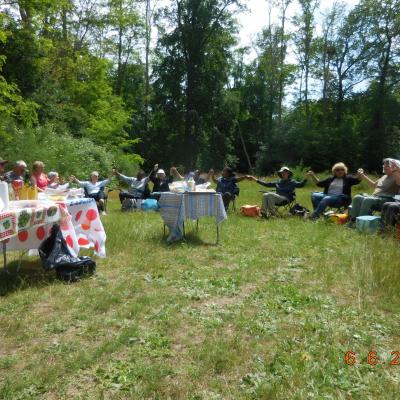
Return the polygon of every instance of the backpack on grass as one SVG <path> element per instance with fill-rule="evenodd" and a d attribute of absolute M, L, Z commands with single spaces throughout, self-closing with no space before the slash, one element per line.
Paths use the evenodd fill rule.
<path fill-rule="evenodd" d="M 310 211 L 305 207 L 297 203 L 292 207 L 291 206 L 289 213 L 294 216 L 303 217 L 305 217 Z"/>

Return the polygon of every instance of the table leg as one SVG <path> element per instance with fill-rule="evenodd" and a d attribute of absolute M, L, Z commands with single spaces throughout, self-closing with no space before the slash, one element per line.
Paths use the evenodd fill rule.
<path fill-rule="evenodd" d="M 219 242 L 219 225 L 217 222 L 216 226 L 217 232 L 217 237 L 216 244 L 220 243 Z"/>
<path fill-rule="evenodd" d="M 2 243 L 3 249 L 3 266 L 5 270 L 7 265 L 7 261 L 6 248 L 7 250 L 6 242 L 3 241 Z"/>

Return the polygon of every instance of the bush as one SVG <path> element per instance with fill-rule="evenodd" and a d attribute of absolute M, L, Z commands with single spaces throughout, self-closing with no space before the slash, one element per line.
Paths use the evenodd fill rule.
<path fill-rule="evenodd" d="M 33 128 L 18 129 L 14 128 L 12 141 L 8 141 L 2 146 L 3 150 L 1 155 L 12 162 L 21 159 L 25 160 L 30 168 L 32 164 L 35 160 L 42 160 L 46 165 L 46 171 L 54 170 L 58 171 L 60 175 L 66 177 L 72 174 L 82 179 L 89 175 L 91 171 L 97 170 L 102 177 L 106 177 L 110 173 L 114 163 L 123 168 L 126 173 L 132 174 L 136 172 L 139 165 L 142 161 L 141 157 L 135 154 L 124 154 L 119 151 L 111 151 L 105 147 L 94 144 L 90 139 L 84 138 L 75 138 L 66 133 L 56 133 L 51 125 L 46 125 Z"/>

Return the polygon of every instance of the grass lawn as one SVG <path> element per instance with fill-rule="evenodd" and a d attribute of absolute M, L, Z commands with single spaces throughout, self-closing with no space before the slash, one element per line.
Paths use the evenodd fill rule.
<path fill-rule="evenodd" d="M 108 216 L 103 217 L 107 233 L 107 258 L 98 262 L 98 273 L 94 277 L 72 285 L 61 284 L 50 274 L 43 274 L 36 259 L 25 263 L 18 277 L 0 274 L 0 399 L 288 399 L 395 399 L 400 397 L 400 365 L 389 365 L 390 360 L 396 361 L 391 352 L 400 350 L 400 243 L 389 237 L 361 235 L 352 230 L 322 222 L 315 223 L 294 218 L 260 221 L 231 213 L 221 227 L 221 243 L 215 247 L 215 228 L 212 220 L 201 220 L 199 235 L 189 234 L 186 242 L 167 245 L 162 236 L 162 221 L 158 213 L 120 214 L 118 200 L 110 199 Z M 246 182 L 241 185 L 242 191 L 236 205 L 260 203 L 260 186 Z M 309 194 L 314 188 L 310 185 L 297 193 L 299 202 L 309 207 Z M 345 365 L 345 353 L 356 352 L 356 366 Z M 378 365 L 369 365 L 367 359 L 369 351 L 377 351 L 379 361 Z"/>

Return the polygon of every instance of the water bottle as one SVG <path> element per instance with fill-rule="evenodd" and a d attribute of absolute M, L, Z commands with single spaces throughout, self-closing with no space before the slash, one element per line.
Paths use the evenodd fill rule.
<path fill-rule="evenodd" d="M 187 183 L 188 183 L 188 191 L 190 192 L 194 192 L 196 189 L 195 181 L 194 181 L 193 177 L 190 177 Z"/>

